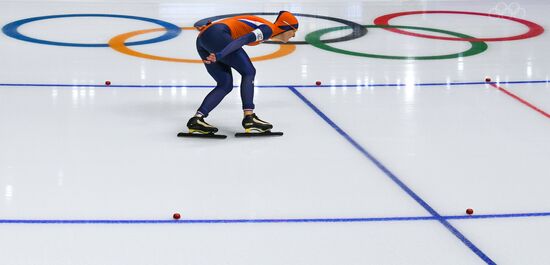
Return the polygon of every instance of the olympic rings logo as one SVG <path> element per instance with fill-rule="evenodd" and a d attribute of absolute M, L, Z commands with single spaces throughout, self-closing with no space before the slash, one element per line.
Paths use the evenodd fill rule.
<path fill-rule="evenodd" d="M 476 55 L 486 50 L 488 46 L 485 42 L 520 40 L 535 37 L 543 33 L 545 29 L 537 24 L 520 18 L 507 16 L 500 14 L 459 11 L 410 11 L 389 14 L 378 17 L 374 21 L 374 25 L 363 25 L 350 21 L 338 18 L 316 15 L 295 13 L 293 15 L 331 21 L 343 24 L 344 26 L 322 29 L 307 34 L 304 41 L 293 41 L 286 43 L 274 43 L 269 41 L 263 42 L 269 44 L 279 44 L 279 49 L 273 53 L 253 58 L 252 61 L 258 61 L 279 58 L 290 54 L 296 49 L 296 45 L 304 45 L 308 44 L 321 49 L 347 55 L 382 59 L 415 60 L 430 60 L 449 59 Z M 143 17 L 111 14 L 70 14 L 35 17 L 15 21 L 5 25 L 2 30 L 5 35 L 23 41 L 46 45 L 77 47 L 109 47 L 120 53 L 145 59 L 185 63 L 203 63 L 198 59 L 172 58 L 143 53 L 132 49 L 131 46 L 151 44 L 170 40 L 178 36 L 184 31 L 192 30 L 208 22 L 239 15 L 277 15 L 278 13 L 259 12 L 261 13 L 241 13 L 221 15 L 202 19 L 196 22 L 193 27 L 181 27 L 165 21 Z M 22 25 L 37 21 L 61 18 L 70 18 L 73 17 L 103 17 L 129 19 L 148 22 L 162 26 L 159 28 L 140 30 L 121 34 L 112 38 L 106 43 L 74 43 L 49 41 L 30 37 L 23 34 L 18 30 Z M 452 41 L 464 41 L 469 42 L 471 47 L 466 51 L 450 54 L 426 56 L 398 56 L 363 53 L 340 49 L 330 46 L 329 44 L 357 39 L 366 35 L 368 30 L 374 28 L 382 29 L 396 33 L 416 37 Z M 397 17 L 420 14 L 430 14 L 467 15 L 482 16 L 512 21 L 528 27 L 528 32 L 514 36 L 491 38 L 476 38 L 465 34 L 439 29 L 398 25 L 391 25 L 389 21 Z M 128 40 L 139 35 L 155 32 L 164 32 L 161 36 L 146 40 L 130 42 Z M 350 34 L 336 38 L 322 40 L 322 36 L 331 32 L 352 29 Z M 517 10 L 521 7 L 510 4 L 506 8 Z M 449 35 L 449 38 L 438 35 L 429 35 L 430 32 Z M 424 34 L 408 31 L 417 30 L 428 32 L 428 34 Z"/>
<path fill-rule="evenodd" d="M 10 37 L 23 41 L 47 45 L 74 47 L 110 47 L 115 50 L 122 53 L 133 56 L 148 59 L 173 62 L 196 63 L 202 63 L 202 61 L 197 59 L 183 59 L 162 57 L 138 52 L 128 46 L 132 46 L 156 43 L 169 40 L 179 36 L 182 30 L 195 29 L 193 28 L 181 28 L 171 23 L 155 19 L 135 16 L 108 14 L 68 14 L 66 15 L 55 15 L 29 18 L 16 21 L 9 23 L 2 28 L 3 33 Z M 38 39 L 29 37 L 19 32 L 18 28 L 30 22 L 60 18 L 70 18 L 73 17 L 102 17 L 119 18 L 144 21 L 156 24 L 162 26 L 162 28 L 130 32 L 116 36 L 107 43 L 97 43 L 87 44 L 77 43 L 57 42 Z M 274 53 L 263 56 L 252 58 L 253 61 L 272 59 L 284 56 L 292 53 L 296 48 L 292 46 L 282 47 Z M 165 31 L 165 33 L 159 37 L 147 40 L 134 42 L 125 42 L 130 38 L 139 35 L 157 31 Z"/>

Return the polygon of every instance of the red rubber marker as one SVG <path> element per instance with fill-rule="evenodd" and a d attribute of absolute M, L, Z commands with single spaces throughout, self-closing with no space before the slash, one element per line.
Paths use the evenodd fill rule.
<path fill-rule="evenodd" d="M 466 212 L 468 215 L 472 215 L 474 213 L 473 209 L 469 208 L 467 210 L 466 208 Z"/>
<path fill-rule="evenodd" d="M 174 213 L 173 215 L 173 219 L 178 220 L 182 217 L 181 216 L 179 213 Z"/>
<path fill-rule="evenodd" d="M 111 84 L 111 82 L 109 81 L 105 81 L 105 85 L 108 86 L 112 85 Z"/>
<path fill-rule="evenodd" d="M 491 82 L 491 78 L 490 77 L 486 77 L 485 80 L 485 82 Z"/>
<path fill-rule="evenodd" d="M 320 81 L 316 81 L 316 83 L 314 83 L 318 86 L 322 85 L 321 84 L 321 82 Z"/>

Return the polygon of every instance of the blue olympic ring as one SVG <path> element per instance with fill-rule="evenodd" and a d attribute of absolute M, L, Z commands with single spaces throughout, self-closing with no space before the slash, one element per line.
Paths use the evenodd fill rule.
<path fill-rule="evenodd" d="M 78 17 L 107 17 L 122 18 L 138 20 L 154 23 L 166 28 L 166 33 L 153 39 L 126 43 L 126 45 L 131 46 L 155 43 L 165 41 L 176 37 L 181 33 L 181 29 L 176 25 L 163 21 L 149 18 L 134 16 L 107 14 L 69 14 L 67 15 L 57 15 L 36 17 L 24 19 L 12 22 L 6 25 L 2 29 L 3 33 L 13 38 L 24 41 L 42 44 L 60 46 L 83 47 L 109 47 L 109 44 L 91 44 L 71 43 L 48 41 L 29 37 L 22 34 L 18 31 L 18 28 L 23 25 L 30 22 L 55 18 Z"/>

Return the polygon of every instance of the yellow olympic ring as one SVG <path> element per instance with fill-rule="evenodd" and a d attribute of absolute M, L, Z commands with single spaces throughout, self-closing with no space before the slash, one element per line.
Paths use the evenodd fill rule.
<path fill-rule="evenodd" d="M 131 38 L 139 35 L 148 33 L 162 31 L 167 30 L 163 28 L 155 28 L 157 29 L 140 30 L 122 34 L 117 36 L 113 38 L 109 41 L 109 46 L 113 49 L 119 52 L 124 54 L 147 59 L 165 61 L 173 62 L 194 63 L 203 63 L 203 60 L 193 59 L 185 59 L 165 57 L 147 54 L 136 51 L 126 46 L 126 41 Z M 296 50 L 296 46 L 291 44 L 289 45 L 280 45 L 278 50 L 270 54 L 257 57 L 251 58 L 252 61 L 259 61 L 273 59 L 285 56 L 290 54 Z M 193 27 L 183 27 L 180 29 L 187 30 L 197 30 Z"/>

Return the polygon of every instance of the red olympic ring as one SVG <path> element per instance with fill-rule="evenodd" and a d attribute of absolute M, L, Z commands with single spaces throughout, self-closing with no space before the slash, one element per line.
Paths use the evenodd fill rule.
<path fill-rule="evenodd" d="M 411 36 L 434 39 L 456 41 L 482 42 L 497 41 L 505 41 L 518 40 L 530 38 L 540 35 L 544 32 L 544 28 L 538 24 L 525 20 L 517 18 L 492 14 L 460 11 L 410 11 L 408 12 L 402 12 L 389 14 L 378 17 L 374 21 L 374 25 L 384 26 L 388 26 L 390 20 L 396 17 L 409 15 L 422 14 L 431 14 L 435 13 L 450 14 L 457 14 L 474 15 L 491 17 L 505 19 L 517 22 L 528 27 L 529 31 L 523 34 L 508 37 L 492 38 L 468 38 L 446 37 L 416 33 L 396 28 L 383 28 L 386 30 Z"/>

